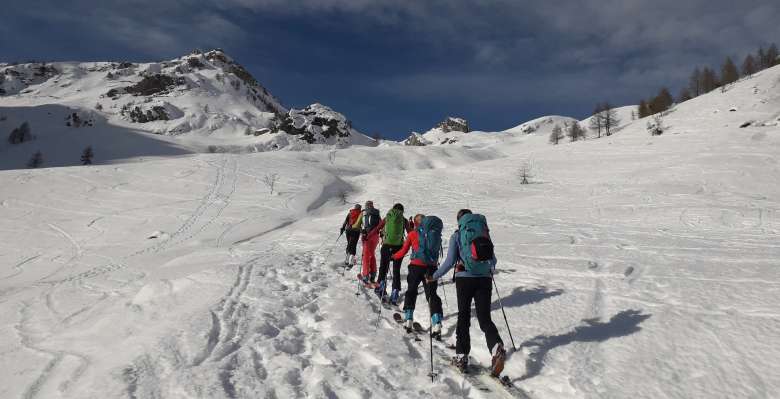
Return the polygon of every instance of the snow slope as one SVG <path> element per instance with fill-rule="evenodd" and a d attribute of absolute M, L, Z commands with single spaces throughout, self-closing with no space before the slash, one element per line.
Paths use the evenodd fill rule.
<path fill-rule="evenodd" d="M 436 359 L 437 381 L 430 382 L 428 349 L 404 337 L 385 310 L 378 317 L 375 299 L 356 290 L 353 271 L 341 276 L 344 240 L 337 241 L 338 228 L 350 203 L 372 199 L 384 213 L 394 202 L 402 202 L 409 213 L 438 214 L 452 232 L 456 211 L 464 206 L 488 215 L 499 261 L 497 283 L 517 350 L 510 350 L 506 373 L 533 398 L 773 398 L 780 389 L 780 377 L 773 371 L 780 352 L 780 272 L 776 266 L 780 255 L 780 161 L 780 66 L 680 105 L 665 117 L 666 133 L 652 138 L 645 130 L 645 120 L 632 121 L 612 137 L 551 146 L 546 134 L 478 133 L 455 145 L 422 147 L 354 147 L 332 151 L 190 155 L 111 165 L 0 171 L 0 377 L 0 397 L 57 398 L 453 397 L 491 397 Z M 444 335 L 450 340 L 455 328 L 455 291 L 450 283 L 440 289 L 445 308 Z M 472 322 L 472 362 L 488 364 L 489 356 L 477 324 Z M 527 158 L 533 158 L 536 171 L 532 184 L 521 186 L 512 171 Z M 509 339 L 495 296 L 493 316 L 508 347 Z M 415 317 L 426 326 L 428 313 L 421 297 Z M 273 193 L 263 180 L 275 173 L 278 177 Z"/>
<path fill-rule="evenodd" d="M 614 128 L 612 129 L 614 133 L 620 130 L 620 129 L 636 120 L 638 118 L 637 111 L 637 105 L 629 105 L 614 108 L 615 114 L 617 118 L 618 122 Z M 583 128 L 588 129 L 589 135 L 595 135 L 593 131 L 590 130 L 590 126 L 591 120 L 594 117 L 592 116 L 580 121 L 580 123 Z"/>
<path fill-rule="evenodd" d="M 3 139 L 22 122 L 28 121 L 36 140 L 15 146 L 0 143 L 0 169 L 23 168 L 31 154 L 39 150 L 43 153 L 45 166 L 77 165 L 82 150 L 87 146 L 95 148 L 95 163 L 106 163 L 121 159 L 171 154 L 170 147 L 178 147 L 173 153 L 190 152 L 253 152 L 280 149 L 310 149 L 312 144 L 347 146 L 352 144 L 373 145 L 373 140 L 360 133 L 343 115 L 317 103 L 300 110 L 288 110 L 244 68 L 219 49 L 203 53 L 198 51 L 173 60 L 149 63 L 73 62 L 38 63 L 0 66 L 0 133 Z M 312 132 L 306 139 L 299 135 L 280 131 L 276 120 L 294 119 L 307 112 L 315 116 L 296 128 Z M 332 131 L 327 129 L 331 121 L 335 121 Z M 71 122 L 74 113 L 80 122 Z"/>

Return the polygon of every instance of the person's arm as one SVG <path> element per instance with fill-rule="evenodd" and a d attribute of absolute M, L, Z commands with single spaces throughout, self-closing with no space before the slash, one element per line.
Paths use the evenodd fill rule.
<path fill-rule="evenodd" d="M 459 257 L 459 240 L 456 233 L 449 239 L 449 244 L 447 256 L 444 261 L 439 267 L 432 277 L 432 280 L 438 280 L 452 268 L 456 262 Z"/>
<path fill-rule="evenodd" d="M 392 255 L 392 259 L 397 260 L 395 261 L 400 260 L 404 258 L 404 257 L 408 251 L 412 244 L 412 235 L 408 235 L 401 249 L 399 249 L 396 253 Z"/>
<path fill-rule="evenodd" d="M 345 219 L 342 225 L 341 230 L 342 232 L 348 228 L 349 222 L 349 214 L 348 214 Z"/>
<path fill-rule="evenodd" d="M 381 219 L 380 223 L 377 226 L 377 227 L 368 233 L 370 235 L 374 233 L 375 232 L 383 232 L 383 229 L 385 225 L 385 220 L 387 219 Z"/>

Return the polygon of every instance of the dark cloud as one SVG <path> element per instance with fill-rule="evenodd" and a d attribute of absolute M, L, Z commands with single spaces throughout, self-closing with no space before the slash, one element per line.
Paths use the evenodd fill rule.
<path fill-rule="evenodd" d="M 299 106 L 315 100 L 335 105 L 367 130 L 393 132 L 425 129 L 444 113 L 468 112 L 479 129 L 502 129 L 507 120 L 519 122 L 542 113 L 585 115 L 596 101 L 609 100 L 615 103 L 631 103 L 667 84 L 677 90 L 695 65 L 716 65 L 727 55 L 739 56 L 780 37 L 780 5 L 775 1 L 675 0 L 581 0 L 577 1 L 505 0 L 456 1 L 448 0 L 410 1 L 382 0 L 224 0 L 216 3 L 202 0 L 71 1 L 35 0 L 10 3 L 0 17 L 0 54 L 10 59 L 170 59 L 196 47 L 223 47 L 253 71 L 261 81 L 289 105 Z M 512 112 L 498 117 L 495 112 Z"/>

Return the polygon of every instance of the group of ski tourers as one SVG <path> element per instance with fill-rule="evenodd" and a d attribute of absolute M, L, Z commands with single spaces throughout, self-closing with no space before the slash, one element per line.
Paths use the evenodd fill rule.
<path fill-rule="evenodd" d="M 454 281 L 457 293 L 458 312 L 455 349 L 456 354 L 451 363 L 463 372 L 467 372 L 470 347 L 470 333 L 471 304 L 474 303 L 480 328 L 485 335 L 488 348 L 492 356 L 491 372 L 496 378 L 503 371 L 506 354 L 504 344 L 490 315 L 493 276 L 496 260 L 486 218 L 467 209 L 460 210 L 457 214 L 458 229 L 451 235 L 446 256 L 443 262 L 439 262 L 443 251 L 442 240 L 443 222 L 436 216 L 418 214 L 406 220 L 403 204 L 398 203 L 382 218 L 372 201 L 367 201 L 363 209 L 359 203 L 350 210 L 341 228 L 341 234 L 346 233 L 347 241 L 345 268 L 352 268 L 357 262 L 357 242 L 362 241 L 362 270 L 356 277 L 367 287 L 372 288 L 382 301 L 397 306 L 401 290 L 400 270 L 403 258 L 411 251 L 407 275 L 407 289 L 403 297 L 403 323 L 408 333 L 412 331 L 418 288 L 422 283 L 431 316 L 430 334 L 434 339 L 441 340 L 442 320 L 442 302 L 437 293 L 438 281 L 454 268 Z M 393 266 L 392 285 L 389 298 L 386 294 L 386 279 L 391 261 Z M 375 251 L 381 240 L 379 267 L 378 271 Z"/>

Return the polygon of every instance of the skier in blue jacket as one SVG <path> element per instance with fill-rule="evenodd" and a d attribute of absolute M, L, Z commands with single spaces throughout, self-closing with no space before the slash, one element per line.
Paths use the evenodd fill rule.
<path fill-rule="evenodd" d="M 453 359 L 453 364 L 462 371 L 467 370 L 470 347 L 470 332 L 471 304 L 474 300 L 479 325 L 485 336 L 488 348 L 492 356 L 491 372 L 495 375 L 499 375 L 503 369 L 506 355 L 502 340 L 490 315 L 492 287 L 492 274 L 495 270 L 496 261 L 495 255 L 491 261 L 490 274 L 484 275 L 478 275 L 465 269 L 462 259 L 459 229 L 452 234 L 449 243 L 447 257 L 428 281 L 432 282 L 441 278 L 451 269 L 455 267 L 454 279 L 457 293 L 458 314 L 456 334 L 456 355 Z M 461 209 L 457 215 L 458 222 L 463 215 L 473 213 L 468 209 Z"/>

